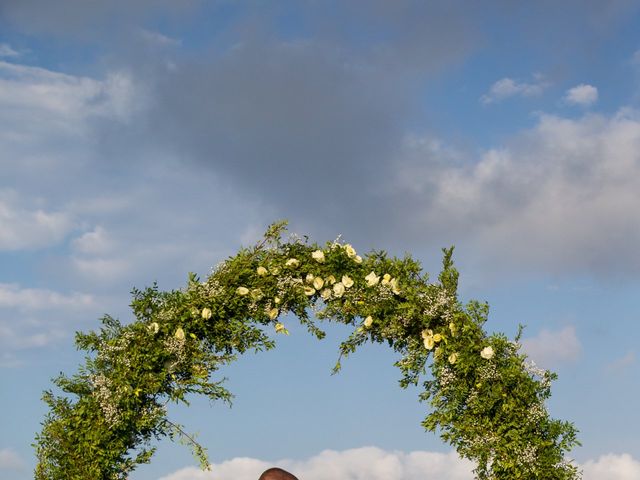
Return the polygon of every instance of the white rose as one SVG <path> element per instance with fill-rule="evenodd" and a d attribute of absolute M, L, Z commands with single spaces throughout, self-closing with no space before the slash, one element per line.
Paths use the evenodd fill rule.
<path fill-rule="evenodd" d="M 332 285 L 336 283 L 336 279 L 333 275 L 329 275 L 326 279 L 326 283 L 330 284 Z"/>
<path fill-rule="evenodd" d="M 357 254 L 355 249 L 349 244 L 345 244 L 344 247 L 343 247 L 346 253 L 349 258 L 354 258 Z"/>
<path fill-rule="evenodd" d="M 366 328 L 369 328 L 373 323 L 373 319 L 371 316 L 367 316 L 364 321 L 363 324 Z"/>
<path fill-rule="evenodd" d="M 424 338 L 424 345 L 428 350 L 432 350 L 434 348 L 435 344 L 433 337 L 434 336 L 428 336 Z"/>
<path fill-rule="evenodd" d="M 397 295 L 401 294 L 400 293 L 400 290 L 396 279 L 394 278 L 392 278 L 389 283 L 389 284 L 391 287 L 392 292 Z"/>
<path fill-rule="evenodd" d="M 159 329 L 159 324 L 156 322 L 152 322 L 147 328 L 155 334 L 158 333 Z"/>
<path fill-rule="evenodd" d="M 315 278 L 313 274 L 307 274 L 305 280 L 307 283 L 312 284 Z"/>
<path fill-rule="evenodd" d="M 383 275 L 382 284 L 382 285 L 386 285 L 390 283 L 391 279 L 392 278 L 390 274 L 389 275 L 388 273 Z"/>
<path fill-rule="evenodd" d="M 366 283 L 367 281 L 367 286 L 372 287 L 378 284 L 380 277 L 376 275 L 374 271 L 372 271 L 365 277 Z"/>
<path fill-rule="evenodd" d="M 320 290 L 324 285 L 324 280 L 320 277 L 315 277 L 313 281 L 313 286 L 316 290 Z"/>
<path fill-rule="evenodd" d="M 276 266 L 274 266 L 270 268 L 270 270 L 271 274 L 275 276 L 279 274 L 280 272 L 280 268 Z"/>
<path fill-rule="evenodd" d="M 441 334 L 437 333 L 438 334 L 433 335 L 434 342 L 439 343 L 443 338 Z"/>
<path fill-rule="evenodd" d="M 454 364 L 456 363 L 458 356 L 458 354 L 454 352 L 455 353 L 450 354 L 448 358 L 449 363 Z"/>
<path fill-rule="evenodd" d="M 249 289 L 241 286 L 242 287 L 238 287 L 236 291 L 238 295 L 239 295 L 243 296 L 248 294 L 249 293 Z"/>
<path fill-rule="evenodd" d="M 256 271 L 259 276 L 262 276 L 267 275 L 268 271 L 265 267 L 261 266 L 259 266 Z"/>
<path fill-rule="evenodd" d="M 349 288 L 353 286 L 354 282 L 350 277 L 345 275 L 345 276 L 342 277 L 342 282 L 341 282 L 344 286 L 345 288 Z"/>
<path fill-rule="evenodd" d="M 342 297 L 345 291 L 345 287 L 342 283 L 338 282 L 333 285 L 333 292 L 335 296 L 339 298 Z"/>
<path fill-rule="evenodd" d="M 310 296 L 314 295 L 316 292 L 315 288 L 311 286 L 306 286 L 305 285 L 304 290 L 305 295 Z"/>
<path fill-rule="evenodd" d="M 354 261 L 359 264 L 361 264 L 363 260 L 361 256 L 357 255 L 354 257 Z"/>
<path fill-rule="evenodd" d="M 430 329 L 426 329 L 421 332 L 421 337 L 422 335 L 423 340 L 429 337 L 433 336 L 433 331 Z"/>
<path fill-rule="evenodd" d="M 286 262 L 285 264 L 286 266 L 294 268 L 298 266 L 299 266 L 300 261 L 295 258 L 289 258 Z"/>
<path fill-rule="evenodd" d="M 279 309 L 277 308 L 272 308 L 268 313 L 270 319 L 276 319 L 279 314 Z"/>
<path fill-rule="evenodd" d="M 487 346 L 482 350 L 480 354 L 482 358 L 489 360 L 490 359 L 494 356 L 494 351 L 492 347 L 491 346 Z"/>
<path fill-rule="evenodd" d="M 278 322 L 277 324 L 276 322 L 275 329 L 276 333 L 282 333 L 288 335 L 289 335 L 289 333 L 288 331 L 282 323 Z"/>
<path fill-rule="evenodd" d="M 323 263 L 325 262 L 325 258 L 324 254 L 322 250 L 317 250 L 313 252 L 312 253 L 312 258 L 318 262 L 319 263 Z"/>
<path fill-rule="evenodd" d="M 277 296 L 274 298 L 274 302 L 277 306 L 278 305 L 281 303 L 281 298 Z"/>
<path fill-rule="evenodd" d="M 321 293 L 321 297 L 325 300 L 329 299 L 331 296 L 331 289 L 327 288 L 324 288 Z"/>
<path fill-rule="evenodd" d="M 201 313 L 202 318 L 206 320 L 210 319 L 212 315 L 212 311 L 208 308 L 204 308 Z"/>

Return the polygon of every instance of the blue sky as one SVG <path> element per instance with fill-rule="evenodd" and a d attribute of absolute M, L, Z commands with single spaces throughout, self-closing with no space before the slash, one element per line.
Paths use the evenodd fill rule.
<path fill-rule="evenodd" d="M 381 247 L 398 256 L 410 251 L 432 273 L 438 270 L 441 247 L 455 245 L 463 299 L 485 299 L 492 307 L 487 329 L 514 335 L 520 322 L 527 325 L 523 349 L 537 362 L 560 373 L 549 407 L 555 416 L 576 422 L 583 445 L 572 453 L 585 470 L 585 479 L 640 480 L 638 339 L 640 303 L 640 1 L 490 2 L 357 1 L 353 2 L 123 1 L 104 2 L 24 0 L 0 3 L 0 417 L 0 477 L 18 480 L 29 479 L 35 462 L 31 444 L 45 412 L 39 396 L 59 371 L 73 372 L 81 357 L 73 348 L 73 331 L 93 329 L 104 312 L 129 321 L 129 291 L 157 280 L 163 289 L 181 288 L 190 270 L 204 275 L 220 260 L 258 239 L 269 222 L 287 217 L 292 230 L 321 242 L 341 236 L 362 251 Z M 344 330 L 330 325 L 324 342 L 313 341 L 289 319 L 291 333 L 273 353 L 245 356 L 223 373 L 236 398 L 232 409 L 195 398 L 191 408 L 176 408 L 171 415 L 199 433 L 215 467 L 212 473 L 198 473 L 186 447 L 163 443 L 152 463 L 138 470 L 133 479 L 254 479 L 268 466 L 279 463 L 306 480 L 357 480 L 471 479 L 468 466 L 419 426 L 427 407 L 416 402 L 417 391 L 398 389 L 393 353 L 375 345 L 364 349 L 347 362 L 341 375 L 329 376 Z"/>

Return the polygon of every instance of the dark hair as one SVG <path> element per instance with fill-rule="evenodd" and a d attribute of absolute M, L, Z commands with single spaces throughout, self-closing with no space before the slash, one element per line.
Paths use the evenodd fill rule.
<path fill-rule="evenodd" d="M 258 480 L 299 480 L 295 476 L 288 472 L 282 469 L 278 468 L 271 468 L 262 473 Z"/>

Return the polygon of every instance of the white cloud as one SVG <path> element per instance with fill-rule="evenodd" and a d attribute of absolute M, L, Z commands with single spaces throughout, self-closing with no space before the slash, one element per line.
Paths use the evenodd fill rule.
<path fill-rule="evenodd" d="M 156 45 L 161 47 L 180 46 L 182 42 L 178 39 L 173 38 L 165 35 L 158 32 L 144 29 L 140 29 L 139 32 L 140 37 L 146 42 L 152 45 Z"/>
<path fill-rule="evenodd" d="M 302 480 L 467 480 L 473 479 L 471 462 L 461 459 L 453 452 L 447 454 L 423 451 L 417 451 L 408 453 L 398 452 L 388 452 L 375 447 L 363 447 L 342 451 L 326 450 L 317 455 L 305 460 L 280 460 L 274 463 L 250 458 L 238 458 L 212 465 L 211 472 L 205 472 L 193 467 L 187 467 L 162 478 L 159 480 L 256 480 L 263 471 L 274 466 L 278 466 L 294 474 Z"/>
<path fill-rule="evenodd" d="M 39 208 L 25 208 L 20 205 L 25 201 L 11 192 L 0 191 L 0 233 L 0 250 L 18 250 L 38 248 L 48 246 L 60 242 L 69 232 L 74 225 L 69 215 L 63 212 L 49 212 Z"/>
<path fill-rule="evenodd" d="M 505 145 L 488 150 L 477 161 L 469 154 L 466 161 L 451 161 L 448 153 L 413 142 L 408 143 L 396 170 L 395 194 L 403 206 L 412 205 L 411 227 L 438 234 L 443 242 L 453 242 L 490 264 L 492 269 L 515 266 L 553 274 L 591 273 L 602 274 L 635 274 L 640 272 L 640 258 L 637 254 L 640 234 L 640 112 L 626 108 L 611 116 L 589 114 L 576 120 L 543 114 L 534 128 L 523 132 Z"/>
<path fill-rule="evenodd" d="M 607 365 L 606 369 L 612 372 L 621 372 L 625 370 L 636 362 L 636 353 L 630 349 L 627 353 L 611 362 L 611 363 Z"/>
<path fill-rule="evenodd" d="M 23 311 L 33 311 L 57 309 L 78 309 L 91 308 L 95 306 L 95 300 L 92 295 L 79 293 L 74 293 L 67 295 L 45 289 L 20 288 L 17 284 L 12 284 L 0 283 L 0 308 L 13 308 Z"/>
<path fill-rule="evenodd" d="M 606 454 L 595 460 L 590 460 L 583 464 L 583 480 L 636 480 L 640 479 L 640 462 L 636 460 L 628 454 Z"/>
<path fill-rule="evenodd" d="M 517 81 L 507 77 L 497 81 L 492 85 L 488 93 L 484 94 L 480 99 L 481 103 L 486 104 L 497 102 L 515 96 L 523 96 L 528 97 L 540 95 L 548 85 L 543 76 L 537 75 L 534 83 L 517 82 Z"/>
<path fill-rule="evenodd" d="M 580 355 L 582 351 L 582 347 L 575 330 L 574 326 L 567 326 L 560 330 L 554 331 L 543 329 L 534 337 L 522 339 L 522 351 L 528 355 L 535 362 L 546 368 L 550 368 L 558 363 L 575 361 Z"/>
<path fill-rule="evenodd" d="M 0 470 L 20 470 L 24 468 L 25 464 L 22 458 L 14 451 L 5 447 L 4 449 L 0 449 Z"/>
<path fill-rule="evenodd" d="M 5 43 L 0 43 L 0 57 L 18 57 L 20 54 L 9 45 Z"/>
<path fill-rule="evenodd" d="M 598 91 L 596 87 L 586 84 L 580 84 L 568 90 L 567 91 L 564 98 L 565 102 L 569 104 L 583 106 L 589 106 L 595 103 L 598 99 Z"/>

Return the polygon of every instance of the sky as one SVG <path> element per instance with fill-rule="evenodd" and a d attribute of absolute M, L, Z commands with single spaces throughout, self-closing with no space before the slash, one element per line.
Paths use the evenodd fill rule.
<path fill-rule="evenodd" d="M 360 252 L 383 248 L 393 255 L 413 254 L 430 273 L 437 274 L 442 248 L 455 244 L 461 299 L 487 301 L 492 308 L 486 330 L 515 335 L 518 324 L 526 325 L 522 349 L 536 362 L 559 373 L 549 405 L 552 415 L 576 423 L 582 445 L 571 453 L 587 480 L 640 480 L 639 350 L 640 320 L 640 1 L 567 0 L 558 2 L 364 0 L 342 1 L 122 0 L 0 0 L 0 477 L 12 480 L 31 479 L 35 460 L 31 445 L 46 411 L 39 397 L 59 372 L 73 373 L 82 358 L 73 345 L 74 331 L 95 329 L 105 312 L 130 322 L 130 290 L 157 281 L 164 290 L 184 287 L 189 271 L 205 276 L 216 263 L 258 240 L 270 222 L 288 218 L 292 231 L 323 243 L 340 235 Z M 211 458 L 212 472 L 201 472 L 185 446 L 162 442 L 151 464 L 139 468 L 132 480 L 253 480 L 270 465 L 289 469 L 302 480 L 471 480 L 471 467 L 420 425 L 429 408 L 417 401 L 417 389 L 400 390 L 394 354 L 381 346 L 367 346 L 343 364 L 343 373 L 330 376 L 339 343 L 349 332 L 328 324 L 326 340 L 313 340 L 288 317 L 289 335 L 272 352 L 245 355 L 222 373 L 235 397 L 232 408 L 195 397 L 190 407 L 171 408 L 171 417 L 199 435 Z"/>

